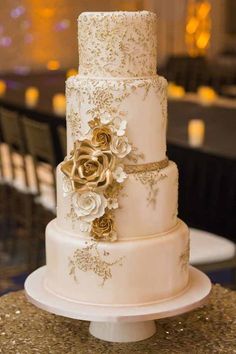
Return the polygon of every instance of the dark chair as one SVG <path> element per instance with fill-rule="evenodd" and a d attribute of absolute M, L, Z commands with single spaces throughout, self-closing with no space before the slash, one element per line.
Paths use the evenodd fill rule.
<path fill-rule="evenodd" d="M 46 123 L 38 122 L 28 118 L 24 117 L 23 119 L 23 123 L 26 140 L 27 149 L 28 153 L 32 156 L 33 160 L 37 192 L 41 197 L 43 193 L 42 186 L 48 185 L 54 192 L 54 196 L 56 201 L 56 180 L 55 176 L 56 162 L 56 154 L 55 154 L 50 126 Z M 46 174 L 51 177 L 44 179 L 40 174 L 40 168 L 44 169 Z"/>
<path fill-rule="evenodd" d="M 57 128 L 58 138 L 60 139 L 58 139 L 60 143 L 60 147 L 64 157 L 67 155 L 67 141 L 66 128 L 63 126 L 58 126 Z"/>
<path fill-rule="evenodd" d="M 27 166 L 26 165 L 26 155 L 25 140 L 20 119 L 17 113 L 2 108 L 0 112 L 0 116 L 1 136 L 5 146 L 1 146 L 2 158 L 2 169 L 4 190 L 2 190 L 2 204 L 4 204 L 5 214 L 5 219 L 4 224 L 7 225 L 7 232 L 5 232 L 5 241 L 4 243 L 8 253 L 9 251 L 13 257 L 17 251 L 20 240 L 24 240 L 26 244 L 25 250 L 29 258 L 29 240 L 32 234 L 32 209 L 34 197 L 29 189 Z"/>
<path fill-rule="evenodd" d="M 167 81 L 172 81 L 179 85 L 182 85 L 186 91 L 190 91 L 195 92 L 199 86 L 203 85 L 207 85 L 209 82 L 209 71 L 206 59 L 203 57 L 195 57 L 195 58 L 187 56 L 172 56 L 168 58 L 168 59 L 165 67 L 163 71 L 164 76 L 169 80 Z"/>
<path fill-rule="evenodd" d="M 23 123 L 26 140 L 27 151 L 32 156 L 33 162 L 33 169 L 36 181 L 37 197 L 35 200 L 34 213 L 33 218 L 34 236 L 31 243 L 31 268 L 32 270 L 39 266 L 42 259 L 42 251 L 44 250 L 45 236 L 45 229 L 48 222 L 55 217 L 56 193 L 56 179 L 55 175 L 56 163 L 56 159 L 50 126 L 46 123 L 35 121 L 26 117 L 23 118 Z"/>
<path fill-rule="evenodd" d="M 12 181 L 16 182 L 17 178 L 17 173 L 21 169 L 22 181 L 18 181 L 25 187 L 29 187 L 28 178 L 26 164 L 25 155 L 26 157 L 26 150 L 24 137 L 21 122 L 19 118 L 17 112 L 11 111 L 1 108 L 0 115 L 0 120 L 2 136 L 3 141 L 6 143 L 9 151 L 9 165 L 4 167 L 8 170 L 7 171 L 3 169 L 3 175 L 9 175 L 9 177 Z"/>

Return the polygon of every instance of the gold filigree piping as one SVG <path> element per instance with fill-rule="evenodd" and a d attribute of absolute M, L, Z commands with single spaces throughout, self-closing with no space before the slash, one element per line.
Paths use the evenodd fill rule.
<path fill-rule="evenodd" d="M 147 206 L 152 206 L 154 210 L 156 206 L 158 191 L 159 193 L 158 183 L 168 177 L 166 176 L 168 175 L 160 173 L 158 170 L 154 170 L 156 171 L 148 171 L 135 173 L 133 174 L 134 178 L 145 186 L 147 186 L 148 191 L 147 198 Z"/>
<path fill-rule="evenodd" d="M 127 174 L 137 173 L 140 173 L 154 171 L 158 171 L 167 167 L 169 163 L 169 162 L 168 158 L 164 158 L 166 159 L 157 162 L 153 162 L 149 163 L 134 165 L 126 165 L 125 164 L 124 169 Z"/>
<path fill-rule="evenodd" d="M 104 252 L 103 254 L 99 252 L 97 243 L 92 243 L 83 248 L 77 248 L 74 252 L 71 258 L 69 258 L 69 275 L 73 276 L 74 281 L 78 282 L 77 271 L 87 272 L 91 272 L 98 276 L 101 280 L 100 286 L 103 287 L 106 281 L 112 278 L 112 266 L 117 265 L 122 266 L 124 257 L 120 257 L 114 261 L 105 260 L 105 256 L 109 256 L 109 252 Z"/>

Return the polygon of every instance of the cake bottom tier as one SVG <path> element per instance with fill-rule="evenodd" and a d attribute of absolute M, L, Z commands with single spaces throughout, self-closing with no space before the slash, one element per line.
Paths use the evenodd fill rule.
<path fill-rule="evenodd" d="M 99 305 L 141 305 L 153 303 L 175 297 L 185 290 L 188 286 L 189 276 L 188 262 L 189 258 L 189 233 L 187 227 L 180 219 L 174 228 L 164 233 L 140 238 L 130 241 L 120 241 L 112 243 L 90 241 L 77 237 L 60 229 L 57 224 L 55 219 L 48 224 L 46 232 L 46 247 L 47 269 L 45 283 L 47 290 L 68 300 Z"/>

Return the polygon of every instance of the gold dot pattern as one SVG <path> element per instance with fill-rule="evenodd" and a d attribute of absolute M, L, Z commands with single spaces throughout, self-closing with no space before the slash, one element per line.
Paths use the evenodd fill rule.
<path fill-rule="evenodd" d="M 107 12 L 91 13 L 84 13 L 79 16 L 78 23 L 79 62 L 79 69 L 80 75 L 103 77 L 139 77 L 155 75 L 156 71 L 157 53 L 157 18 L 156 14 L 146 11 L 139 12 L 117 12 L 111 13 Z"/>

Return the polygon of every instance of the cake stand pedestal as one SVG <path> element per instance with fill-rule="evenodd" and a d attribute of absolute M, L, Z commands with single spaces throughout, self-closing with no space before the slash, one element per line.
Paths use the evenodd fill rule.
<path fill-rule="evenodd" d="M 42 309 L 55 314 L 70 318 L 91 321 L 89 330 L 92 335 L 100 339 L 112 342 L 133 342 L 143 340 L 152 336 L 156 331 L 156 326 L 154 320 L 162 318 L 175 316 L 192 310 L 204 304 L 209 296 L 211 289 L 211 283 L 208 277 L 200 271 L 190 266 L 190 280 L 188 289 L 177 297 L 159 302 L 146 305 L 132 306 L 109 306 L 85 304 L 69 300 L 47 291 L 44 285 L 46 266 L 44 266 L 31 273 L 26 280 L 25 285 L 25 290 L 28 300 L 36 306 Z"/>

